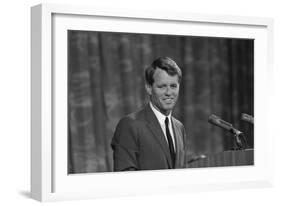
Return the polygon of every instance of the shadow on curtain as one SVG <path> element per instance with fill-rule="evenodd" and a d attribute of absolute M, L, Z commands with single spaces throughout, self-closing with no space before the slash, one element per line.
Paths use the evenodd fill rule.
<path fill-rule="evenodd" d="M 173 113 L 184 125 L 188 134 L 189 150 L 190 155 L 214 153 L 232 149 L 233 145 L 233 138 L 225 131 L 208 123 L 209 114 L 214 114 L 231 123 L 246 134 L 249 147 L 253 148 L 254 143 L 252 126 L 247 123 L 241 121 L 241 113 L 247 113 L 253 116 L 254 108 L 254 41 L 247 39 L 216 38 L 163 35 L 135 34 L 83 31 L 68 31 L 68 173 L 80 173 L 112 171 L 113 162 L 112 157 L 111 141 L 116 125 L 121 117 L 142 107 L 147 101 L 144 86 L 143 74 L 144 70 L 152 61 L 160 56 L 167 56 L 175 60 L 183 72 L 183 78 L 181 83 L 178 103 Z"/>

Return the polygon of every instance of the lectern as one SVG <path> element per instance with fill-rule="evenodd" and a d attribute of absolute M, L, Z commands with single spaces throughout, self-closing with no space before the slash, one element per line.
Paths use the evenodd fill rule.
<path fill-rule="evenodd" d="M 254 149 L 246 149 L 244 150 L 236 150 L 226 151 L 219 153 L 207 155 L 204 155 L 207 157 L 203 158 L 200 158 L 200 159 L 189 164 L 188 163 L 188 168 L 212 167 L 231 166 L 253 165 L 254 165 Z"/>

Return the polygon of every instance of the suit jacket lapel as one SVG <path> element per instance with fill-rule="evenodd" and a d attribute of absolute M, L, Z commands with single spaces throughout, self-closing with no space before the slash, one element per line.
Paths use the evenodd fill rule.
<path fill-rule="evenodd" d="M 148 126 L 151 131 L 152 132 L 154 137 L 157 141 L 161 147 L 164 152 L 164 153 L 166 156 L 169 167 L 172 168 L 172 162 L 171 160 L 169 148 L 163 132 L 159 123 L 156 117 L 151 109 L 149 104 L 148 103 L 145 107 L 145 110 L 146 118 L 148 122 Z"/>
<path fill-rule="evenodd" d="M 180 128 L 178 128 L 177 124 L 174 123 L 173 118 L 172 119 L 172 123 L 174 135 L 176 148 L 176 155 L 175 166 L 176 168 L 180 166 L 180 161 L 181 163 L 180 159 L 182 154 L 180 153 L 183 151 L 183 147 L 182 134 L 180 130 Z"/>

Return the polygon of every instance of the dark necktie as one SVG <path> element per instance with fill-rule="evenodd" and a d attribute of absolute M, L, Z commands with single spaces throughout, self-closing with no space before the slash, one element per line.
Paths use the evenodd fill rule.
<path fill-rule="evenodd" d="M 166 134 L 169 146 L 171 158 L 172 160 L 173 169 L 175 166 L 175 155 L 176 157 L 175 152 L 173 142 L 169 129 L 169 121 L 167 116 L 165 120 Z"/>

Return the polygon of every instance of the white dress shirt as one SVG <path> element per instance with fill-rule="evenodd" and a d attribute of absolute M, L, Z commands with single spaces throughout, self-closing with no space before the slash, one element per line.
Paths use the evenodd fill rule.
<path fill-rule="evenodd" d="M 166 116 L 156 109 L 150 101 L 150 106 L 152 110 L 157 118 L 163 132 L 166 139 L 168 145 L 168 138 L 167 140 L 166 130 L 165 121 L 166 117 L 168 117 L 169 123 L 169 130 L 172 137 L 174 149 L 176 151 L 175 143 L 174 134 L 171 121 L 171 113 L 167 116 Z"/>

